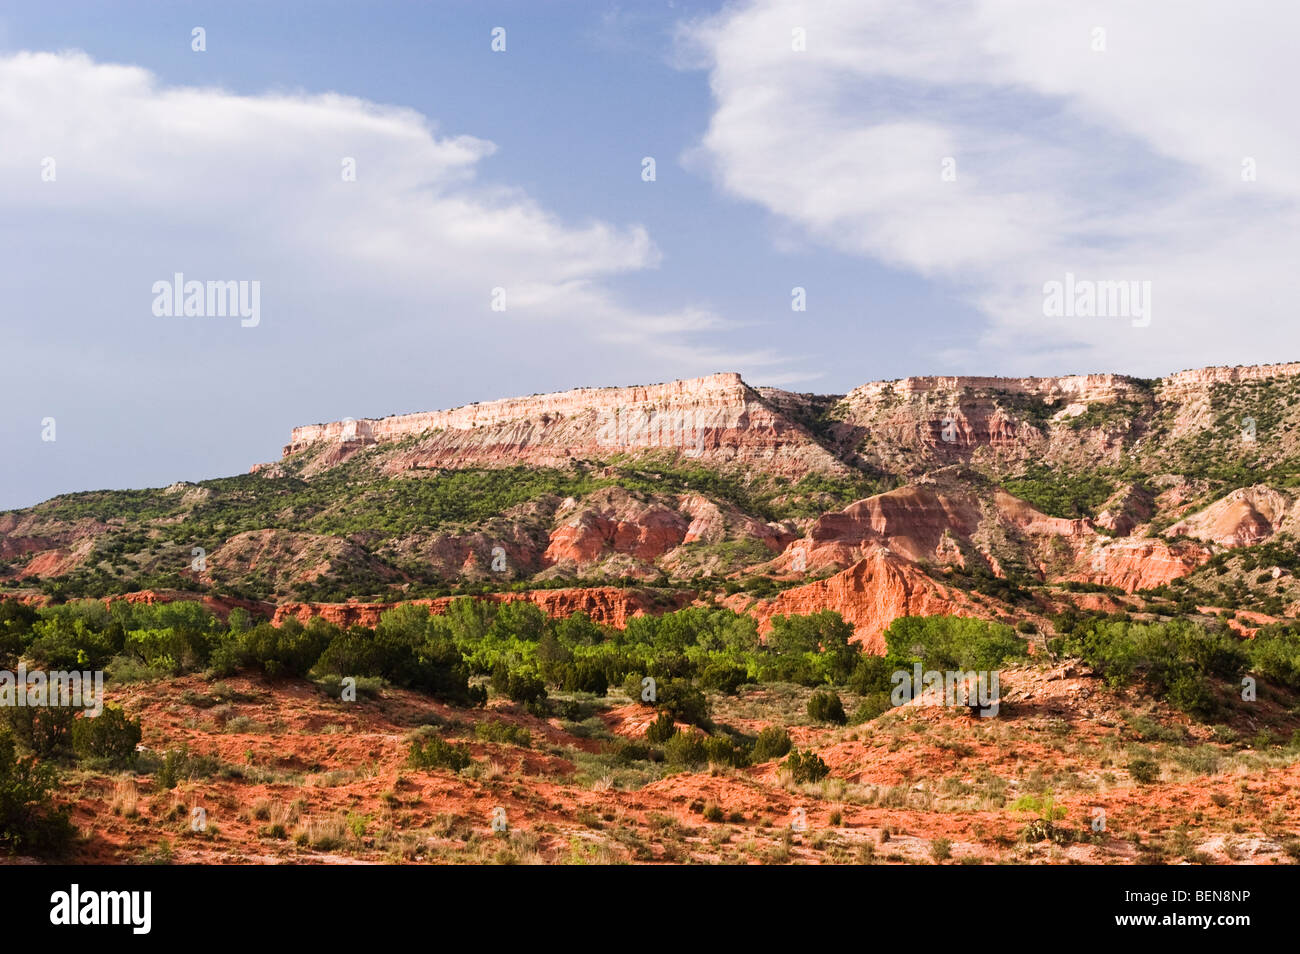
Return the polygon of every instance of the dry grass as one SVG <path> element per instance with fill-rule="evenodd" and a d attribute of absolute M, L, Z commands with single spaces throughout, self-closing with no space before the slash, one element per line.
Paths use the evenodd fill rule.
<path fill-rule="evenodd" d="M 124 775 L 117 780 L 109 803 L 110 810 L 115 814 L 127 818 L 133 818 L 137 816 L 139 795 L 135 779 Z"/>

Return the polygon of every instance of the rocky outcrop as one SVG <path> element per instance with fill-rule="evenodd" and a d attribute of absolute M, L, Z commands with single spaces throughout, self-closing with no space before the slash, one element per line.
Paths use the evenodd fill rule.
<path fill-rule="evenodd" d="M 950 615 L 986 617 L 990 614 L 963 592 L 934 580 L 919 567 L 877 546 L 851 567 L 832 577 L 788 590 L 771 599 L 758 601 L 746 609 L 760 621 L 760 633 L 770 630 L 772 617 L 776 615 L 805 614 L 828 610 L 836 611 L 854 627 L 854 639 L 868 652 L 884 654 L 883 634 L 893 620 L 906 615 Z"/>
<path fill-rule="evenodd" d="M 1300 362 L 1248 366 L 1218 366 L 1180 371 L 1161 379 L 1160 386 L 1163 391 L 1174 392 L 1185 390 L 1202 389 L 1215 384 L 1236 384 L 1249 381 L 1262 381 L 1274 378 L 1284 378 L 1300 376 Z"/>
<path fill-rule="evenodd" d="M 338 576 L 365 578 L 373 580 L 394 580 L 400 574 L 356 543 L 336 536 L 295 532 L 284 530 L 258 530 L 236 534 L 205 559 L 206 564 L 199 577 L 206 582 L 235 580 L 251 572 L 272 581 L 279 587 Z"/>
<path fill-rule="evenodd" d="M 803 538 L 792 542 L 771 567 L 779 572 L 816 572 L 832 567 L 845 567 L 861 559 L 874 547 L 883 546 L 911 561 L 961 562 L 960 549 L 952 548 L 950 541 L 960 540 L 967 544 L 979 527 L 982 515 L 978 503 L 967 493 L 949 493 L 925 486 L 910 485 L 853 503 L 841 511 L 825 514 L 816 520 Z"/>
<path fill-rule="evenodd" d="M 1235 490 L 1206 508 L 1172 525 L 1165 533 L 1169 536 L 1185 536 L 1229 547 L 1251 546 L 1285 530 L 1300 529 L 1300 502 L 1286 494 L 1263 485 Z"/>
<path fill-rule="evenodd" d="M 1147 538 L 1114 538 L 1099 532 L 1090 520 L 1051 517 L 999 488 L 974 488 L 954 483 L 949 477 L 946 488 L 935 484 L 915 484 L 859 501 L 840 511 L 819 517 L 804 538 L 795 541 L 766 568 L 781 575 L 845 567 L 862 559 L 877 546 L 912 562 L 969 567 L 972 560 L 981 562 L 996 576 L 1004 576 L 1007 563 L 1023 566 L 1043 580 L 1064 579 L 1115 585 L 1128 591 L 1155 586 L 1187 573 L 1210 558 L 1208 548 Z"/>
<path fill-rule="evenodd" d="M 489 594 L 473 598 L 499 603 L 525 601 L 537 605 L 551 618 L 565 618 L 582 611 L 598 624 L 624 628 L 631 617 L 679 608 L 687 602 L 689 594 L 670 591 L 643 591 L 617 587 L 588 587 Z M 371 627 L 377 624 L 382 613 L 399 605 L 427 606 L 436 616 L 445 613 L 453 598 L 445 598 L 377 603 L 285 603 L 276 608 L 272 621 L 277 626 L 292 616 L 305 623 L 316 616 L 342 627 L 357 625 Z"/>
<path fill-rule="evenodd" d="M 743 562 L 754 563 L 779 551 L 795 534 L 777 526 L 772 526 L 698 494 L 654 495 L 611 487 L 597 491 L 580 501 L 567 500 L 556 510 L 557 523 L 542 561 L 549 567 L 540 576 L 544 578 L 566 574 L 592 576 L 623 574 L 649 580 L 658 576 L 661 570 L 670 574 L 700 572 L 723 573 L 735 569 L 721 553 L 709 553 L 707 549 L 731 542 L 750 543 L 752 558 Z"/>
<path fill-rule="evenodd" d="M 552 533 L 544 558 L 549 565 L 560 567 L 583 567 L 598 563 L 613 553 L 625 554 L 646 565 L 652 574 L 655 559 L 685 542 L 691 521 L 673 505 L 642 494 L 633 494 L 619 488 L 604 488 L 579 503 L 574 503 L 562 518 L 562 522 Z"/>
<path fill-rule="evenodd" d="M 1129 593 L 1162 585 L 1191 572 L 1209 560 L 1212 554 L 1208 548 L 1191 544 L 1173 544 L 1157 538 L 1124 538 L 1106 541 L 1103 537 L 1078 558 L 1080 563 L 1086 562 L 1086 568 L 1057 577 L 1062 579 L 1116 586 Z"/>
<path fill-rule="evenodd" d="M 600 460 L 626 454 L 665 453 L 684 462 L 707 462 L 714 465 L 755 465 L 772 474 L 797 477 L 810 473 L 846 473 L 847 467 L 819 445 L 803 427 L 772 407 L 734 373 L 722 373 L 695 379 L 627 388 L 578 389 L 552 394 L 500 400 L 448 410 L 400 415 L 378 419 L 346 420 L 294 428 L 284 456 L 312 450 L 317 458 L 308 467 L 318 469 L 342 461 L 358 448 L 420 437 L 419 443 L 385 458 L 385 469 L 393 473 L 408 469 L 518 466 L 566 466 L 576 459 Z"/>
<path fill-rule="evenodd" d="M 1154 512 L 1154 501 L 1150 492 L 1139 485 L 1129 484 L 1120 488 L 1103 506 L 1097 516 L 1095 523 L 1115 536 L 1128 536 L 1140 525 L 1150 520 Z"/>

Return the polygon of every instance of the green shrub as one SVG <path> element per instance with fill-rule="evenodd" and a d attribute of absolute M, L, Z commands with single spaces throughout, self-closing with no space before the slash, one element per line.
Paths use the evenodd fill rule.
<path fill-rule="evenodd" d="M 734 767 L 743 767 L 750 764 L 750 756 L 749 752 L 724 735 L 708 737 L 705 742 L 706 757 L 709 762 L 718 765 L 726 765 Z"/>
<path fill-rule="evenodd" d="M 70 734 L 77 710 L 66 706 L 0 706 L 0 713 L 21 750 L 43 759 L 66 755 L 70 746 Z"/>
<path fill-rule="evenodd" d="M 921 662 L 926 669 L 941 671 L 991 671 L 1001 668 L 1005 661 L 1023 658 L 1027 653 L 1027 643 L 1009 626 L 978 619 L 948 616 L 911 616 L 895 619 L 885 633 L 890 672 L 897 668 L 910 669 L 913 662 Z M 875 685 L 872 689 L 883 689 L 887 686 Z"/>
<path fill-rule="evenodd" d="M 796 749 L 791 752 L 784 765 L 786 769 L 790 772 L 792 780 L 798 784 L 820 781 L 829 774 L 829 769 L 821 757 L 811 750 L 803 751 Z"/>
<path fill-rule="evenodd" d="M 73 749 L 78 758 L 88 760 L 114 768 L 125 768 L 134 764 L 137 756 L 136 748 L 142 737 L 140 722 L 128 718 L 121 706 L 108 704 L 96 718 L 85 714 L 74 720 L 71 733 Z"/>
<path fill-rule="evenodd" d="M 155 773 L 155 783 L 160 789 L 167 790 L 174 788 L 179 782 L 193 779 L 210 777 L 218 771 L 220 764 L 218 760 L 209 756 L 190 753 L 187 745 L 183 744 L 179 748 L 166 751 Z"/>
<path fill-rule="evenodd" d="M 336 634 L 337 629 L 318 617 L 313 618 L 306 627 L 294 617 L 290 617 L 278 628 L 268 623 L 261 623 L 240 635 L 240 644 L 245 662 L 262 671 L 270 678 L 305 676 L 317 661 Z"/>
<path fill-rule="evenodd" d="M 1096 669 L 1110 685 L 1119 686 L 1139 682 L 1180 709 L 1202 718 L 1216 714 L 1221 706 L 1210 688 L 1212 683 L 1237 680 L 1248 662 L 1247 650 L 1240 639 L 1222 632 L 1211 631 L 1189 621 L 1179 619 L 1148 623 L 1083 619 L 1073 622 L 1064 641 L 1064 651 L 1082 658 Z"/>
<path fill-rule="evenodd" d="M 1148 758 L 1142 757 L 1135 757 L 1128 764 L 1127 768 L 1132 778 L 1140 784 L 1148 784 L 1154 782 L 1159 776 L 1160 772 L 1158 763 Z"/>
<path fill-rule="evenodd" d="M 810 718 L 818 722 L 827 722 L 839 725 L 847 724 L 847 718 L 840 697 L 833 690 L 820 690 L 814 692 L 808 702 L 807 711 Z"/>
<path fill-rule="evenodd" d="M 851 720 L 855 725 L 870 721 L 889 711 L 892 706 L 890 693 L 882 691 L 867 693 L 862 699 Z"/>
<path fill-rule="evenodd" d="M 930 842 L 929 851 L 931 858 L 937 863 L 947 860 L 951 857 L 951 840 L 940 837 L 934 839 Z"/>
<path fill-rule="evenodd" d="M 501 720 L 481 721 L 475 727 L 475 733 L 477 737 L 485 741 L 529 747 L 532 740 L 531 734 L 527 728 Z"/>
<path fill-rule="evenodd" d="M 728 695 L 733 695 L 738 691 L 739 687 L 749 681 L 749 677 L 745 668 L 735 664 L 723 661 L 716 661 L 707 665 L 700 674 L 699 683 L 702 688 L 722 692 Z"/>
<path fill-rule="evenodd" d="M 657 688 L 657 699 L 656 704 L 660 711 L 672 716 L 675 720 L 703 727 L 709 727 L 710 710 L 707 700 L 701 691 L 693 686 L 688 680 L 672 679 L 661 683 Z"/>
<path fill-rule="evenodd" d="M 564 667 L 563 678 L 560 683 L 561 687 L 567 691 L 590 693 L 597 696 L 603 696 L 607 693 L 609 683 L 604 668 L 594 663 L 582 661 Z"/>
<path fill-rule="evenodd" d="M 792 744 L 788 733 L 783 727 L 772 725 L 761 730 L 756 739 L 752 752 L 752 758 L 755 763 L 760 763 L 785 756 L 790 750 Z"/>
<path fill-rule="evenodd" d="M 545 701 L 548 695 L 544 681 L 539 677 L 529 672 L 509 669 L 502 663 L 493 671 L 492 682 L 493 689 L 509 698 L 511 701 L 529 706 L 535 706 Z"/>
<path fill-rule="evenodd" d="M 436 735 L 430 735 L 425 738 L 412 740 L 407 762 L 413 767 L 423 769 L 445 768 L 458 772 L 469 766 L 473 760 L 467 747 L 450 743 Z"/>
<path fill-rule="evenodd" d="M 1293 690 L 1300 690 L 1300 628 L 1273 624 L 1260 629 L 1248 643 L 1251 669 L 1259 674 L 1279 682 Z"/>
<path fill-rule="evenodd" d="M 663 712 L 646 728 L 645 739 L 652 744 L 661 744 L 666 742 L 679 732 L 673 718 L 668 713 Z"/>
<path fill-rule="evenodd" d="M 50 806 L 59 781 L 54 768 L 30 758 L 18 757 L 13 737 L 7 729 L 0 729 L 0 850 L 36 854 L 56 854 L 68 848 L 75 833 L 68 819 L 66 810 L 54 809 Z"/>
<path fill-rule="evenodd" d="M 668 739 L 664 746 L 665 759 L 670 765 L 692 767 L 704 764 L 709 760 L 709 751 L 706 737 L 700 732 L 691 730 L 678 732 Z"/>

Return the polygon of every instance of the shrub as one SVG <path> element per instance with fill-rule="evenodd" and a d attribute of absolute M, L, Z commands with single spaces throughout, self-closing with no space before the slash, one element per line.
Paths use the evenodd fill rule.
<path fill-rule="evenodd" d="M 847 724 L 847 718 L 840 697 L 833 690 L 820 690 L 813 693 L 808 703 L 807 710 L 809 717 L 818 722 L 827 722 L 839 725 Z"/>
<path fill-rule="evenodd" d="M 219 761 L 213 757 L 190 753 L 186 744 L 181 747 L 167 751 L 155 774 L 155 782 L 160 789 L 172 789 L 181 781 L 199 778 L 210 777 L 216 773 L 219 767 Z"/>
<path fill-rule="evenodd" d="M 741 685 L 749 681 L 749 677 L 745 668 L 735 664 L 721 661 L 715 661 L 706 666 L 700 674 L 699 683 L 702 688 L 722 692 L 728 695 L 734 695 Z"/>
<path fill-rule="evenodd" d="M 163 627 L 134 630 L 127 633 L 124 642 L 124 654 L 136 657 L 150 667 L 174 674 L 199 668 L 207 663 L 215 641 L 206 633 L 186 628 Z"/>
<path fill-rule="evenodd" d="M 674 719 L 667 713 L 663 712 L 647 727 L 645 735 L 647 741 L 653 744 L 661 744 L 666 742 L 678 732 Z"/>
<path fill-rule="evenodd" d="M 418 739 L 412 740 L 408 760 L 412 767 L 424 769 L 446 768 L 458 772 L 469 766 L 473 760 L 467 747 L 450 743 L 436 735 L 431 735 L 422 740 Z"/>
<path fill-rule="evenodd" d="M 862 699 L 851 720 L 855 724 L 859 724 L 873 720 L 889 710 L 892 706 L 891 698 L 889 692 L 880 691 L 867 694 Z"/>
<path fill-rule="evenodd" d="M 128 718 L 120 706 L 110 704 L 95 718 L 84 714 L 73 721 L 71 734 L 73 750 L 79 758 L 90 760 L 115 768 L 124 768 L 134 764 L 136 760 L 136 748 L 142 737 L 140 722 Z"/>
<path fill-rule="evenodd" d="M 1000 668 L 1006 660 L 1024 657 L 1027 652 L 1027 644 L 1010 626 L 978 619 L 946 616 L 909 616 L 895 619 L 886 631 L 885 639 L 889 657 L 907 661 L 906 668 L 910 668 L 911 660 L 921 661 L 928 670 L 989 671 Z"/>
<path fill-rule="evenodd" d="M 535 706 L 546 700 L 548 696 L 544 681 L 534 674 L 518 670 L 510 670 L 502 663 L 493 671 L 492 688 L 517 703 L 531 706 Z"/>
<path fill-rule="evenodd" d="M 317 617 L 304 626 L 295 617 L 290 617 L 279 628 L 267 623 L 260 623 L 240 636 L 240 644 L 246 663 L 261 670 L 270 678 L 304 676 L 314 665 L 337 632 L 336 628 Z"/>
<path fill-rule="evenodd" d="M 1154 782 L 1160 774 L 1159 766 L 1155 761 L 1144 757 L 1136 757 L 1129 762 L 1127 767 L 1132 779 L 1141 784 L 1148 784 Z"/>
<path fill-rule="evenodd" d="M 1194 715 L 1205 717 L 1215 714 L 1220 706 L 1210 689 L 1210 681 L 1234 680 L 1244 670 L 1247 660 L 1247 650 L 1238 638 L 1222 632 L 1210 631 L 1185 619 L 1149 623 L 1093 620 L 1074 622 L 1064 643 L 1064 651 L 1082 658 L 1096 669 L 1112 686 L 1140 682 L 1174 705 Z"/>
<path fill-rule="evenodd" d="M 674 734 L 664 745 L 665 759 L 670 765 L 691 767 L 706 763 L 709 759 L 709 752 L 705 736 L 700 732 L 693 730 Z"/>
<path fill-rule="evenodd" d="M 784 756 L 790 751 L 792 743 L 787 731 L 783 728 L 775 725 L 764 728 L 757 737 L 752 752 L 752 758 L 755 763 L 760 763 Z"/>
<path fill-rule="evenodd" d="M 64 810 L 54 810 L 49 807 L 57 784 L 57 776 L 53 767 L 30 758 L 21 758 L 17 754 L 13 737 L 8 730 L 0 730 L 0 850 L 38 854 L 54 854 L 66 849 L 75 833 Z"/>
<path fill-rule="evenodd" d="M 391 673 L 396 654 L 391 648 L 372 633 L 350 629 L 335 636 L 324 650 L 314 665 L 316 672 L 327 675 L 381 677 Z"/>
<path fill-rule="evenodd" d="M 1293 690 L 1300 690 L 1300 632 L 1295 629 L 1272 624 L 1259 630 L 1248 645 L 1252 669 L 1262 675 L 1276 680 Z"/>
<path fill-rule="evenodd" d="M 657 686 L 657 705 L 660 711 L 671 716 L 676 720 L 703 727 L 709 726 L 709 705 L 703 693 L 685 680 L 671 679 Z"/>
<path fill-rule="evenodd" d="M 474 729 L 477 737 L 485 741 L 528 747 L 531 745 L 531 734 L 527 728 L 500 720 L 478 722 Z"/>
<path fill-rule="evenodd" d="M 707 759 L 710 763 L 735 767 L 743 767 L 749 764 L 750 760 L 748 751 L 738 745 L 725 735 L 707 737 L 705 745 Z"/>
<path fill-rule="evenodd" d="M 561 687 L 567 691 L 591 693 L 597 696 L 604 696 L 608 689 L 608 679 L 603 668 L 591 662 L 582 661 L 565 667 Z"/>
<path fill-rule="evenodd" d="M 784 765 L 791 775 L 793 781 L 798 784 L 819 781 L 829 775 L 829 768 L 821 758 L 812 750 L 802 751 L 796 749 L 791 752 Z"/>
<path fill-rule="evenodd" d="M 624 693 L 634 702 L 652 705 L 655 704 L 653 700 L 649 701 L 642 700 L 643 685 L 643 681 L 646 677 L 642 672 L 631 672 L 625 677 L 622 687 Z"/>
<path fill-rule="evenodd" d="M 774 615 L 767 643 L 776 655 L 776 672 L 784 672 L 783 677 L 803 684 L 842 683 L 852 674 L 860 656 L 860 650 L 851 643 L 853 629 L 836 611 L 822 611 L 817 613 L 799 616 Z"/>
<path fill-rule="evenodd" d="M 77 711 L 68 706 L 5 706 L 0 708 L 4 720 L 11 731 L 15 742 L 25 751 L 41 758 L 49 758 L 65 755 L 69 748 L 71 728 Z"/>

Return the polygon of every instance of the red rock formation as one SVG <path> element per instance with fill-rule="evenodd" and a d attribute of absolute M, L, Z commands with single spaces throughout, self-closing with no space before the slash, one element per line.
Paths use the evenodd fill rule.
<path fill-rule="evenodd" d="M 104 606 L 110 606 L 115 602 L 151 605 L 179 601 L 198 601 L 209 611 L 222 620 L 227 619 L 231 610 L 239 607 L 257 615 L 270 616 L 275 609 L 274 604 L 226 596 L 201 596 L 192 592 L 169 590 L 164 591 L 142 590 L 103 598 Z"/>
<path fill-rule="evenodd" d="M 1168 528 L 1167 536 L 1186 536 L 1229 547 L 1250 546 L 1286 529 L 1300 527 L 1300 502 L 1285 494 L 1262 485 L 1235 490 L 1198 513 L 1189 516 Z"/>
<path fill-rule="evenodd" d="M 625 553 L 643 561 L 651 562 L 685 541 L 690 525 L 688 518 L 677 510 L 663 503 L 643 499 L 619 488 L 605 488 L 588 497 L 553 531 L 543 560 L 550 565 L 565 563 L 581 565 L 593 563 L 612 552 Z"/>
<path fill-rule="evenodd" d="M 788 590 L 771 599 L 758 601 L 747 609 L 760 621 L 760 633 L 769 630 L 771 617 L 778 614 L 805 614 L 828 610 L 839 612 L 854 628 L 854 638 L 867 652 L 884 654 L 883 633 L 894 619 L 909 615 L 956 615 L 988 618 L 989 613 L 963 592 L 939 583 L 914 564 L 877 547 L 855 565 L 832 577 Z"/>
<path fill-rule="evenodd" d="M 804 538 L 791 543 L 774 567 L 780 570 L 815 571 L 832 566 L 846 566 L 859 560 L 874 547 L 882 545 L 910 560 L 948 562 L 942 556 L 952 535 L 966 541 L 977 531 L 981 517 L 979 506 L 971 495 L 964 493 L 946 493 L 927 486 L 910 485 L 853 503 L 841 511 L 825 514 L 816 520 Z"/>
<path fill-rule="evenodd" d="M 533 466 L 566 466 L 576 458 L 601 459 L 621 454 L 657 451 L 676 455 L 684 461 L 705 461 L 715 464 L 759 464 L 767 472 L 797 477 L 809 473 L 846 473 L 847 467 L 819 445 L 802 427 L 774 409 L 732 372 L 695 379 L 628 388 L 581 389 L 545 395 L 500 400 L 448 410 L 296 427 L 284 452 L 286 456 L 325 444 L 310 469 L 333 465 L 361 446 L 389 443 L 419 434 L 423 438 L 416 447 L 396 453 L 384 465 L 391 474 L 414 468 Z"/>
<path fill-rule="evenodd" d="M 1181 371 L 1167 376 L 1160 381 L 1161 390 L 1174 391 L 1189 389 L 1202 389 L 1213 384 L 1229 384 L 1300 375 L 1300 362 L 1247 366 L 1217 366 Z"/>
<path fill-rule="evenodd" d="M 1173 545 L 1157 538 L 1122 538 L 1107 542 L 1102 537 L 1090 554 L 1080 554 L 1080 562 L 1091 560 L 1088 570 L 1066 575 L 1064 579 L 1118 586 L 1129 593 L 1161 585 L 1189 573 L 1209 560 L 1213 553 L 1207 548 L 1194 545 Z"/>
<path fill-rule="evenodd" d="M 657 595 L 666 603 L 657 602 L 644 592 L 618 587 L 590 587 L 489 594 L 477 598 L 499 603 L 525 601 L 535 603 L 551 618 L 564 618 L 583 611 L 598 624 L 623 628 L 630 617 L 677 608 L 686 603 L 685 594 L 666 592 Z M 445 613 L 453 597 L 399 602 L 369 603 L 353 602 L 336 604 L 318 603 L 284 603 L 276 608 L 272 622 L 278 626 L 291 616 L 305 622 L 317 616 L 343 627 L 354 625 L 372 627 L 377 624 L 382 613 L 398 605 L 415 605 L 428 607 L 434 615 Z"/>

